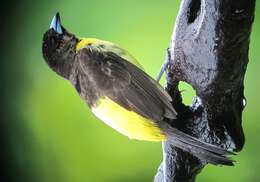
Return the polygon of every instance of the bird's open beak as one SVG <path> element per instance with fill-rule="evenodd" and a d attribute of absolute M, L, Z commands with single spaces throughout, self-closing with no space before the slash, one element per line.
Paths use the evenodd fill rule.
<path fill-rule="evenodd" d="M 58 34 L 62 34 L 64 32 L 62 30 L 60 17 L 59 13 L 56 13 L 56 14 L 53 18 L 50 25 L 50 29 L 54 29 Z"/>

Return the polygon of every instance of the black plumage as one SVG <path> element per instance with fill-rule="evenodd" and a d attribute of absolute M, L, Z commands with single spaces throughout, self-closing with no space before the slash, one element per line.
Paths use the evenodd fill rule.
<path fill-rule="evenodd" d="M 175 119 L 177 115 L 171 103 L 171 98 L 161 86 L 142 70 L 133 64 L 123 59 L 123 58 L 112 52 L 102 52 L 92 46 L 88 46 L 82 49 L 78 54 L 76 59 L 77 63 L 76 66 L 77 72 L 84 83 L 89 83 L 87 84 L 82 84 L 83 89 L 80 94 L 84 97 L 90 92 L 96 93 L 96 96 L 87 99 L 90 106 L 96 102 L 95 99 L 102 97 L 108 97 L 125 108 L 136 112 L 144 117 L 157 121 L 161 121 L 165 117 L 172 119 Z M 91 89 L 96 91 L 90 91 Z"/>

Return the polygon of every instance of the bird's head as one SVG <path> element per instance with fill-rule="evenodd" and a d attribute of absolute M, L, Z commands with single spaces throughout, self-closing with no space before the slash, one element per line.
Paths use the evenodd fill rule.
<path fill-rule="evenodd" d="M 61 76 L 67 79 L 69 79 L 69 77 L 74 61 L 76 53 L 76 45 L 78 41 L 78 39 L 72 34 L 67 31 L 61 24 L 59 13 L 57 13 L 53 18 L 51 22 L 50 29 L 48 29 L 44 35 L 43 40 L 42 48 L 43 56 L 46 62 L 52 70 L 53 70 Z"/>

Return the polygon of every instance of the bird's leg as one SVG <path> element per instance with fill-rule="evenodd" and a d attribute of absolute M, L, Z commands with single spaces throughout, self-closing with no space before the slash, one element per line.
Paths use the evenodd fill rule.
<path fill-rule="evenodd" d="M 165 60 L 161 68 L 159 73 L 156 78 L 156 81 L 159 82 L 162 76 L 167 69 L 167 68 L 169 65 L 171 59 L 170 56 L 170 50 L 171 49 L 167 48 L 167 52 L 166 55 Z"/>

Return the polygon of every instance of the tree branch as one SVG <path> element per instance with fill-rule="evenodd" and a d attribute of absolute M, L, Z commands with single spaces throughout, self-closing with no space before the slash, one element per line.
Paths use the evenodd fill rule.
<path fill-rule="evenodd" d="M 174 107 L 178 113 L 178 119 L 173 121 L 173 125 L 179 129 L 206 142 L 237 151 L 241 150 L 244 144 L 244 136 L 241 124 L 242 120 L 242 112 L 245 106 L 244 87 L 244 77 L 248 61 L 249 38 L 254 17 L 255 0 L 182 0 L 181 5 L 170 45 L 169 58 L 170 64 L 167 75 L 167 84 L 166 88 L 172 97 Z M 186 182 L 195 181 L 196 176 L 206 164 L 206 163 L 173 146 L 168 142 L 163 143 L 163 161 L 159 168 L 154 182 Z M 191 85 L 197 93 L 191 106 L 185 106 L 182 102 L 181 94 L 178 88 L 179 81 L 183 81 Z"/>

